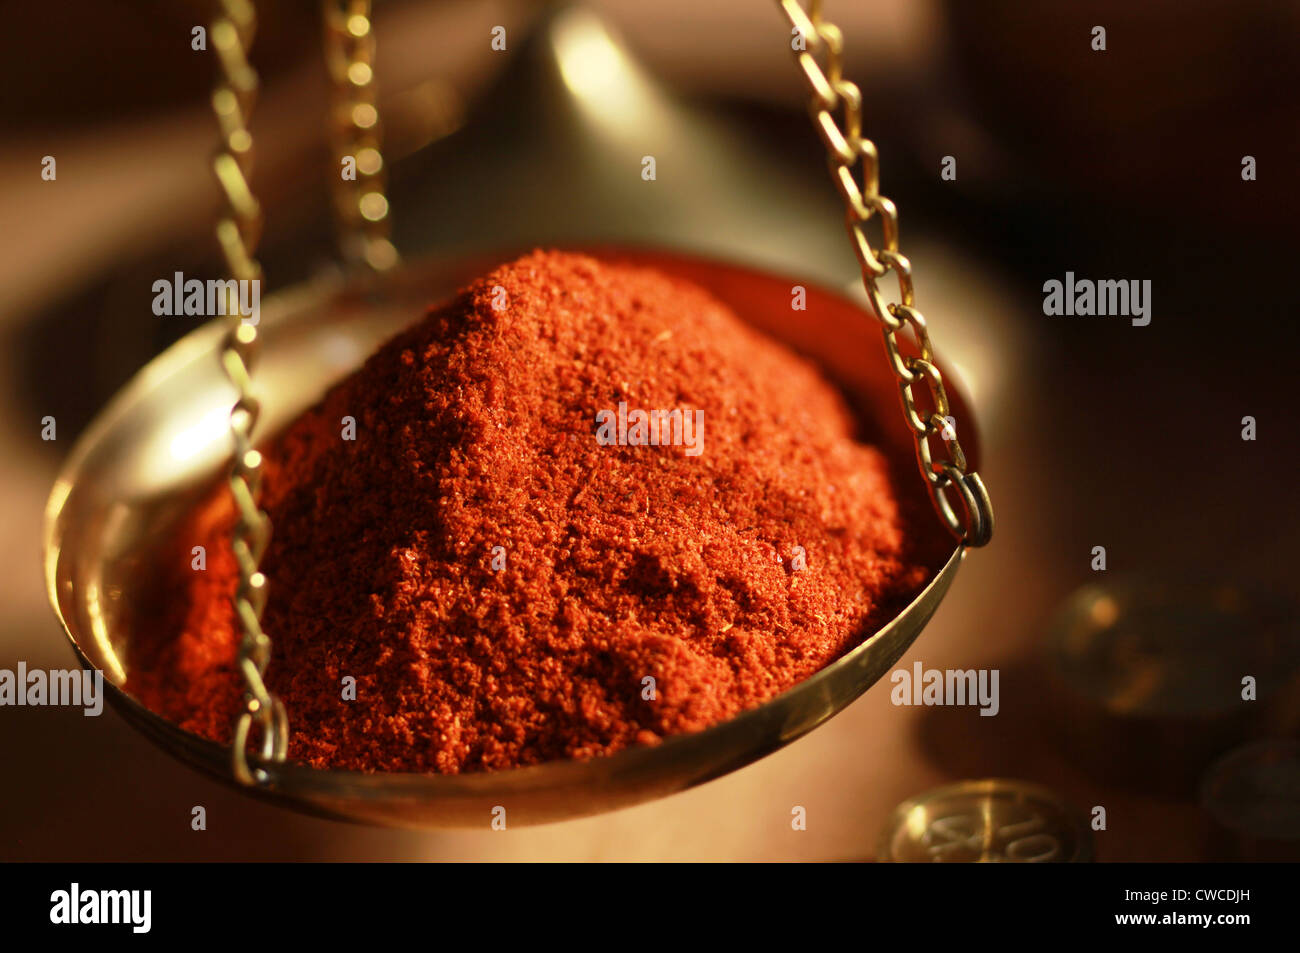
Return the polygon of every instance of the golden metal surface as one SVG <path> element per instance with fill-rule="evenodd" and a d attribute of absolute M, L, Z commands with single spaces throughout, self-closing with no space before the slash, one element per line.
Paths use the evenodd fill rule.
<path fill-rule="evenodd" d="M 177 515 L 192 507 L 223 467 L 228 443 L 221 423 L 236 393 L 213 359 L 222 346 L 224 328 L 213 322 L 192 332 L 141 370 L 101 413 L 75 445 L 50 495 L 45 526 L 45 572 L 49 598 L 82 664 L 103 670 L 110 700 L 129 721 L 166 750 L 218 778 L 230 780 L 229 751 L 158 717 L 122 690 L 133 626 L 130 617 L 151 559 Z M 682 790 L 732 771 L 794 740 L 840 711 L 892 667 L 924 627 L 952 583 L 967 547 L 956 544 L 924 590 L 894 619 L 842 658 L 766 704 L 701 732 L 587 761 L 561 761 L 515 770 L 454 776 L 321 771 L 288 762 L 259 761 L 264 784 L 251 788 L 310 812 L 371 823 L 421 827 L 486 826 L 496 805 L 506 807 L 511 825 L 537 823 L 611 810 Z M 493 261 L 451 264 L 438 257 L 387 274 L 379 299 L 368 281 L 349 287 L 328 283 L 293 289 L 265 301 L 259 328 L 264 339 L 258 378 L 263 404 L 258 441 L 293 420 L 391 336 Z M 894 412 L 894 377 L 875 356 L 870 324 L 861 308 L 835 294 L 808 285 L 808 310 L 792 325 L 787 307 L 772 309 L 771 302 L 786 302 L 793 280 L 691 256 L 626 251 L 611 256 L 647 264 L 700 283 L 760 328 L 818 361 L 874 421 L 884 445 L 903 458 L 911 439 Z M 938 526 L 916 528 L 938 535 Z"/>
<path fill-rule="evenodd" d="M 843 37 L 838 27 L 822 18 L 822 0 L 812 0 L 806 12 L 799 0 L 777 0 L 792 27 L 791 46 L 810 93 L 810 113 L 828 154 L 832 177 L 846 207 L 846 224 L 860 265 L 863 286 L 881 324 L 889 360 L 898 381 L 905 416 L 913 431 L 918 462 L 937 511 L 953 534 L 970 547 L 987 545 L 993 532 L 993 511 L 988 493 L 978 473 L 967 470 L 967 460 L 958 437 L 942 375 L 935 363 L 925 319 L 915 308 L 910 261 L 899 252 L 897 210 L 893 202 L 879 194 L 879 166 L 876 145 L 861 136 L 861 94 L 857 85 L 842 78 Z M 928 411 L 919 410 L 912 386 L 924 378 L 931 402 Z M 878 247 L 872 245 L 864 229 L 867 222 L 879 215 L 883 239 Z M 878 284 L 891 271 L 898 283 L 898 301 L 890 301 Z M 916 357 L 905 355 L 897 334 L 911 330 Z M 949 459 L 936 459 L 929 440 L 940 436 Z M 959 513 L 947 493 L 955 492 L 962 505 Z M 861 159 L 861 187 L 853 170 Z M 842 126 L 835 117 L 842 107 L 845 117 Z"/>
<path fill-rule="evenodd" d="M 1050 863 L 1086 862 L 1092 859 L 1091 832 L 1086 822 L 1047 788 L 1015 780 L 987 779 L 967 781 L 935 789 L 901 803 L 891 815 L 879 844 L 877 859 L 883 862 L 1015 862 Z"/>
<path fill-rule="evenodd" d="M 231 542 L 240 573 L 234 604 L 242 633 L 238 662 L 246 687 L 243 709 L 236 722 L 230 756 L 234 776 L 243 784 L 263 783 L 267 775 L 249 765 L 247 747 L 256 726 L 263 760 L 282 761 L 287 753 L 288 733 L 287 715 L 281 702 L 266 687 L 264 679 L 272 643 L 260 625 L 267 594 L 267 580 L 258 567 L 271 533 L 269 518 L 259 505 L 262 459 L 251 443 L 261 410 L 251 379 L 258 343 L 258 319 L 246 320 L 240 313 L 236 282 L 261 282 L 261 268 L 254 256 L 262 225 L 261 211 L 248 183 L 253 143 L 247 124 L 258 90 L 258 78 L 247 57 L 256 29 L 255 9 L 248 0 L 223 0 L 209 31 L 220 69 L 211 102 L 223 136 L 213 167 L 227 205 L 215 228 L 230 277 L 236 280 L 227 284 L 224 310 L 228 326 L 218 357 L 221 366 L 237 394 L 229 412 L 229 431 L 233 444 L 229 482 L 238 515 Z"/>

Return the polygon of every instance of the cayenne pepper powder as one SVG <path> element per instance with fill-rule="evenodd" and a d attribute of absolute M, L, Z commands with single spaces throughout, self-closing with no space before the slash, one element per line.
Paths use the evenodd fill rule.
<path fill-rule="evenodd" d="M 854 420 L 842 399 L 811 364 L 755 331 L 700 288 L 649 269 L 609 264 L 575 253 L 535 252 L 496 270 L 392 340 L 267 447 L 263 504 L 275 528 L 262 564 L 272 583 L 263 623 L 275 642 L 267 681 L 288 707 L 291 759 L 322 768 L 458 773 L 601 755 L 706 727 L 762 703 L 837 658 L 893 615 L 930 576 L 907 536 L 909 513 L 891 487 L 889 464 L 878 450 L 853 441 Z M 189 730 L 227 744 L 243 690 L 234 665 L 239 638 L 230 602 L 237 574 L 227 541 L 234 514 L 223 484 L 183 524 L 160 587 L 156 633 L 134 643 L 127 688 L 146 705 Z M 598 438 L 599 424 L 625 408 L 700 413 L 699 453 L 666 438 L 657 446 Z M 206 547 L 207 571 L 190 571 L 192 546 Z M 355 417 L 355 439 L 343 439 L 342 418 Z M 355 701 L 343 697 L 348 676 L 355 679 Z"/>

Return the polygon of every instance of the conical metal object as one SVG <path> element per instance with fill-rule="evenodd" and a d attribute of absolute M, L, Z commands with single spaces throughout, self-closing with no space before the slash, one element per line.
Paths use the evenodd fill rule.
<path fill-rule="evenodd" d="M 495 251 L 551 244 L 623 243 L 661 245 L 798 274 L 839 287 L 857 276 L 856 262 L 842 232 L 832 224 L 842 215 L 829 179 L 815 166 L 798 175 L 763 151 L 762 144 L 702 109 L 684 104 L 642 68 L 615 32 L 595 14 L 579 6 L 565 6 L 545 14 L 519 50 L 508 52 L 509 66 L 471 112 L 465 128 L 404 161 L 391 185 L 397 243 L 406 253 Z"/>

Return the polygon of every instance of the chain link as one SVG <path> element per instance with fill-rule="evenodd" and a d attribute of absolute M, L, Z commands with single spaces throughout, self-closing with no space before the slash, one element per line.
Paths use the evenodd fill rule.
<path fill-rule="evenodd" d="M 914 435 L 918 463 L 937 511 L 951 532 L 968 546 L 983 546 L 990 540 L 994 524 L 991 502 L 979 474 L 967 470 L 967 460 L 950 419 L 950 405 L 923 316 L 916 310 L 910 261 L 899 252 L 897 207 L 879 192 L 879 164 L 876 146 L 861 135 L 861 94 L 857 85 L 842 78 L 843 36 L 838 27 L 822 18 L 822 0 L 810 0 L 807 11 L 799 0 L 777 0 L 792 28 L 791 45 L 810 94 L 810 115 L 827 153 L 832 178 L 846 208 L 846 224 L 861 271 L 864 289 L 880 321 L 890 366 L 898 382 L 905 418 Z M 890 301 L 880 284 L 891 271 L 898 286 L 898 301 Z M 880 221 L 881 240 L 873 245 L 865 228 L 874 218 Z M 912 388 L 923 381 L 931 409 L 925 411 Z M 945 457 L 938 459 L 929 441 L 940 436 Z M 960 511 L 953 506 L 952 493 L 960 500 Z M 854 170 L 861 163 L 860 177 Z M 836 120 L 842 110 L 843 122 Z"/>
<path fill-rule="evenodd" d="M 331 131 L 336 159 L 333 190 L 342 256 L 350 265 L 361 265 L 379 273 L 397 265 L 400 257 L 390 240 L 389 205 L 385 194 L 386 170 L 380 147 L 382 134 L 376 100 L 373 64 L 375 45 L 371 15 L 371 0 L 322 0 L 326 64 L 333 86 L 333 99 Z M 350 178 L 344 178 L 343 159 L 351 158 Z"/>
<path fill-rule="evenodd" d="M 260 624 L 266 600 L 266 578 L 258 568 L 272 531 L 269 519 L 259 505 L 263 457 L 250 444 L 261 407 L 252 389 L 251 374 L 258 343 L 257 323 L 245 322 L 239 310 L 236 286 L 228 287 L 225 314 L 230 315 L 231 327 L 222 343 L 221 364 L 238 395 L 229 419 L 234 448 L 229 483 L 238 515 L 231 540 L 240 575 L 233 603 L 242 634 L 237 663 L 245 685 L 244 708 L 236 721 L 232 746 L 232 770 L 242 784 L 266 783 L 266 773 L 249 765 L 248 746 L 254 725 L 258 727 L 262 760 L 283 761 L 287 753 L 288 723 L 284 705 L 267 688 L 264 680 L 272 643 Z M 256 28 L 255 10 L 249 0 L 220 0 L 209 34 L 218 59 L 219 73 L 211 102 L 221 130 L 221 143 L 212 164 L 225 202 L 215 230 L 229 275 L 238 281 L 261 281 L 261 268 L 254 255 L 262 225 L 261 209 L 249 186 L 253 141 L 247 125 L 258 90 L 258 77 L 247 58 Z"/>

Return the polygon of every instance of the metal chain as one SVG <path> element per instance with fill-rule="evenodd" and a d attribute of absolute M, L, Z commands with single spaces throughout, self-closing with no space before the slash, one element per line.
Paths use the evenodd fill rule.
<path fill-rule="evenodd" d="M 381 130 L 376 101 L 373 64 L 375 48 L 370 0 L 322 0 L 326 62 L 334 92 L 332 131 L 336 159 L 333 188 L 342 254 L 348 263 L 383 272 L 397 264 L 400 257 L 389 239 L 389 205 L 385 195 L 386 169 L 380 148 Z M 344 178 L 342 159 L 352 159 L 351 178 Z"/>
<path fill-rule="evenodd" d="M 231 540 L 240 575 L 233 603 L 242 634 L 237 663 L 245 684 L 244 709 L 236 721 L 232 743 L 232 770 L 242 784 L 266 783 L 266 772 L 250 767 L 247 748 L 254 723 L 260 731 L 261 759 L 282 762 L 287 755 L 288 723 L 283 703 L 268 691 L 264 680 L 272 643 L 260 624 L 267 596 L 266 578 L 258 568 L 270 537 L 270 520 L 260 506 L 262 458 L 251 442 L 261 407 L 252 389 L 251 374 L 258 342 L 257 324 L 245 322 L 239 310 L 236 285 L 228 284 L 226 310 L 232 325 L 224 340 L 220 363 L 238 395 L 229 419 L 234 448 L 229 484 L 238 514 Z M 256 25 L 255 9 L 249 0 L 220 0 L 209 34 L 220 68 L 211 102 L 221 130 L 221 144 L 212 164 L 226 203 L 215 230 L 230 276 L 238 281 L 261 281 L 261 267 L 254 256 L 262 224 L 261 209 L 249 186 L 253 141 L 247 126 L 258 88 L 258 76 L 247 60 Z"/>
<path fill-rule="evenodd" d="M 978 474 L 967 470 L 967 461 L 950 419 L 950 406 L 941 374 L 937 366 L 925 319 L 915 307 L 910 261 L 898 249 L 898 212 L 893 202 L 879 193 L 879 166 L 876 145 L 861 135 L 861 94 L 857 85 L 842 78 L 843 35 L 838 27 L 822 18 L 822 0 L 811 0 L 807 12 L 799 0 L 777 0 L 792 28 L 792 47 L 811 94 L 810 113 L 827 152 L 832 177 L 846 208 L 846 224 L 861 270 L 864 289 L 881 323 L 889 362 L 899 384 L 905 418 L 914 435 L 918 462 L 937 511 L 953 535 L 970 547 L 984 546 L 993 532 L 993 513 L 988 493 Z M 878 284 L 891 271 L 897 280 L 899 301 L 889 302 Z M 911 387 L 924 379 L 932 404 L 928 413 L 920 408 Z M 879 216 L 882 242 L 874 247 L 864 231 L 867 222 Z M 917 356 L 906 356 L 898 336 L 909 329 Z M 946 457 L 937 458 L 929 441 L 937 436 L 943 440 Z M 958 512 L 947 494 L 957 493 L 963 513 Z M 861 187 L 853 170 L 861 159 Z M 843 108 L 843 125 L 835 116 Z M 794 45 L 801 36 L 803 50 Z"/>

